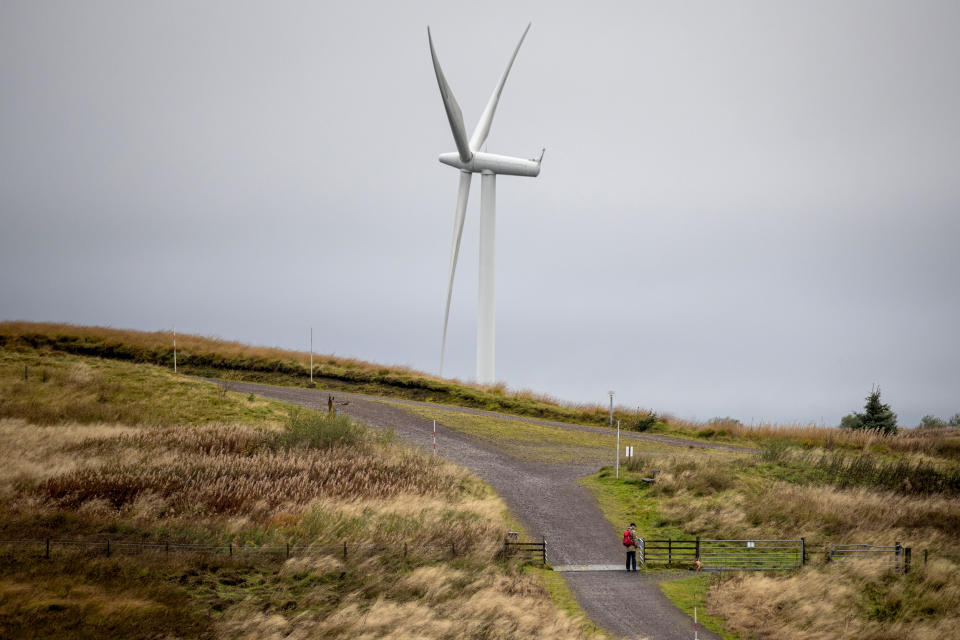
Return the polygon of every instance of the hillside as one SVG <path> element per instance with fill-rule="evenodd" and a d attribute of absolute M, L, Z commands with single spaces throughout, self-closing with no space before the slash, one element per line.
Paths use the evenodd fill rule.
<path fill-rule="evenodd" d="M 256 385 L 209 383 L 172 373 L 162 348 L 168 335 L 8 322 L 0 325 L 1 538 L 59 538 L 235 545 L 239 548 L 311 549 L 310 554 L 279 561 L 256 554 L 213 555 L 199 567 L 192 561 L 101 554 L 54 555 L 47 564 L 11 551 L 0 577 L 0 632 L 26 635 L 33 626 L 51 635 L 93 619 L 99 636 L 133 634 L 119 619 L 161 626 L 174 637 L 267 637 L 291 634 L 450 637 L 453 618 L 475 622 L 469 633 L 505 638 L 544 631 L 522 611 L 536 611 L 555 637 L 576 636 L 587 628 L 561 577 L 520 567 L 495 554 L 508 523 L 503 505 L 486 486 L 459 468 L 412 451 L 347 419 L 330 419 L 284 402 L 319 403 L 299 355 L 192 337 L 196 360 L 185 370 L 230 380 L 253 379 L 287 385 L 270 392 L 285 402 L 263 399 Z M 641 433 L 621 437 L 637 451 L 616 476 L 609 466 L 616 434 L 560 422 L 602 425 L 588 417 L 603 408 L 577 408 L 517 394 L 516 417 L 455 408 L 455 404 L 504 412 L 505 390 L 461 385 L 410 371 L 316 356 L 350 375 L 315 379 L 325 387 L 366 391 L 392 398 L 415 398 L 433 383 L 453 389 L 438 407 L 370 397 L 346 407 L 427 425 L 433 420 L 511 458 L 523 472 L 503 487 L 484 475 L 509 500 L 511 484 L 547 468 L 601 469 L 581 481 L 596 499 L 598 521 L 614 540 L 625 522 L 636 521 L 644 538 L 805 539 L 809 560 L 801 572 L 706 575 L 661 584 L 663 592 L 687 612 L 698 605 L 713 629 L 738 640 L 954 638 L 960 599 L 960 429 L 907 430 L 891 436 L 813 426 L 745 426 L 729 420 L 699 424 L 622 412 Z M 913 550 L 912 571 L 899 574 L 888 560 L 827 559 L 835 544 L 896 544 Z M 564 513 L 546 513 L 569 535 L 579 523 L 566 522 Z M 507 611 L 504 625 L 489 632 L 500 608 Z M 547 590 L 571 615 L 560 614 L 547 597 Z M 607 534 L 591 532 L 587 550 Z M 471 449 L 459 463 L 469 465 L 478 449 Z M 550 491 L 575 496 L 554 482 Z M 431 623 L 409 627 L 411 617 Z M 562 554 L 562 536 L 552 547 Z"/>
<path fill-rule="evenodd" d="M 557 638 L 584 638 L 582 622 L 557 609 L 546 589 L 563 599 L 563 583 L 546 583 L 517 562 L 499 555 L 509 525 L 503 504 L 488 487 L 462 469 L 392 441 L 389 432 L 373 432 L 356 422 L 228 391 L 225 387 L 181 377 L 154 365 L 25 348 L 0 348 L 0 540 L 0 630 L 3 638 L 221 638 L 326 637 L 523 638 L 544 633 Z M 48 557 L 42 544 L 52 538 Z"/>
<path fill-rule="evenodd" d="M 604 427 L 609 424 L 609 408 L 598 404 L 568 404 L 545 395 L 507 389 L 504 385 L 485 386 L 441 378 L 405 367 L 387 366 L 339 356 L 314 354 L 314 385 L 324 389 L 365 393 L 382 397 L 425 401 L 569 423 Z M 960 429 L 902 430 L 896 437 L 884 437 L 868 432 L 853 432 L 825 426 L 764 424 L 747 426 L 726 418 L 700 422 L 679 419 L 667 412 L 656 413 L 616 406 L 613 418 L 622 424 L 623 429 L 753 447 L 773 438 L 804 447 L 839 447 L 855 450 L 921 452 L 960 455 Z M 20 322 L 0 322 L 0 348 L 90 356 L 117 361 L 153 364 L 173 369 L 173 336 L 171 332 L 150 332 L 50 323 Z M 311 385 L 308 353 L 248 345 L 216 338 L 177 334 L 179 373 L 222 379 L 301 387 Z"/>
<path fill-rule="evenodd" d="M 576 423 L 607 425 L 609 418 L 608 409 L 602 406 L 565 404 L 546 396 L 525 391 L 510 391 L 503 385 L 485 386 L 441 378 L 405 367 L 380 365 L 351 358 L 314 354 L 314 384 L 325 389 L 350 391 L 390 397 L 427 401 Z M 0 322 L 0 348 L 48 351 L 173 367 L 173 334 L 169 332 L 152 332 L 48 323 L 22 322 Z M 283 385 L 306 386 L 310 380 L 309 353 L 254 346 L 208 337 L 177 334 L 177 369 L 182 373 L 208 377 Z M 614 415 L 627 426 L 637 420 L 637 414 L 619 406 Z"/>
<path fill-rule="evenodd" d="M 732 457 L 709 451 L 680 453 L 642 452 L 622 470 L 618 480 L 609 466 L 585 480 L 613 524 L 633 519 L 646 539 L 727 539 L 732 540 L 805 539 L 808 561 L 803 570 L 783 573 L 759 572 L 705 576 L 663 587 L 680 606 L 697 604 L 733 637 L 752 640 L 842 638 L 872 640 L 959 638 L 960 604 L 960 464 L 954 451 L 929 434 L 924 452 L 889 450 L 882 455 L 870 453 L 875 444 L 865 441 L 859 451 L 844 447 L 798 447 L 781 440 L 767 439 L 758 455 Z M 863 554 L 862 559 L 830 558 L 830 550 L 841 544 L 893 545 L 898 542 L 912 550 L 911 570 L 905 574 L 897 572 L 891 554 Z M 640 479 L 657 476 L 652 484 Z"/>

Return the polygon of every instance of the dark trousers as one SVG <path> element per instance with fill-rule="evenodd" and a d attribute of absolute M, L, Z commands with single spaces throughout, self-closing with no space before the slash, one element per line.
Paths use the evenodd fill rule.
<path fill-rule="evenodd" d="M 626 550 L 626 571 L 637 571 L 636 554 L 636 549 L 632 550 Z M 631 562 L 632 564 L 632 570 L 631 567 Z"/>

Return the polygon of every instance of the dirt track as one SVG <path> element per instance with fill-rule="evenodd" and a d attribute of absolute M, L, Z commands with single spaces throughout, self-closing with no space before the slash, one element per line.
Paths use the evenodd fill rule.
<path fill-rule="evenodd" d="M 471 470 L 493 487 L 503 498 L 513 513 L 532 535 L 547 537 L 549 562 L 554 565 L 622 564 L 624 555 L 619 540 L 589 492 L 577 483 L 578 478 L 596 471 L 596 465 L 531 463 L 503 454 L 488 443 L 437 424 L 440 455 Z M 686 640 L 692 636 L 692 620 L 668 601 L 656 584 L 663 574 L 629 573 L 622 571 L 564 573 L 563 575 L 582 606 L 596 623 L 618 636 L 656 640 Z M 342 410 L 374 427 L 393 428 L 400 438 L 417 445 L 432 448 L 432 421 L 417 416 L 399 407 L 357 394 L 330 392 L 340 400 L 350 400 Z M 232 390 L 265 396 L 308 407 L 326 410 L 327 391 L 231 382 Z M 649 435 L 655 441 L 688 446 L 690 441 Z M 730 449 L 734 447 L 705 443 L 691 443 L 698 447 Z M 429 405 L 451 411 L 478 412 L 444 405 Z M 715 634 L 701 630 L 701 639 L 720 640 Z M 546 423 L 567 428 L 593 430 L 595 428 Z M 501 414 L 494 414 L 507 419 L 530 420 Z"/>

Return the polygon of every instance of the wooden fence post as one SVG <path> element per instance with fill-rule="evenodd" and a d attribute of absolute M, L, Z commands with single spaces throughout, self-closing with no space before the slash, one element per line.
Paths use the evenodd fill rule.
<path fill-rule="evenodd" d="M 344 542 L 343 547 L 343 558 L 346 559 L 347 557 L 347 544 L 348 543 Z"/>
<path fill-rule="evenodd" d="M 451 546 L 452 556 L 454 557 L 456 556 L 456 552 L 455 541 L 453 541 L 451 542 Z"/>
<path fill-rule="evenodd" d="M 912 548 L 907 546 L 904 550 L 904 561 L 903 566 L 904 570 L 903 573 L 909 573 L 911 564 Z"/>
<path fill-rule="evenodd" d="M 696 560 L 698 560 L 699 561 L 701 553 L 701 540 L 699 536 L 697 536 L 696 539 Z"/>
<path fill-rule="evenodd" d="M 50 539 L 46 537 L 45 544 L 45 558 L 48 559 L 50 558 Z"/>
<path fill-rule="evenodd" d="M 801 536 L 800 542 L 801 540 L 801 567 L 806 564 L 806 557 L 805 538 Z"/>
<path fill-rule="evenodd" d="M 668 564 L 672 564 L 672 538 L 668 538 Z"/>
<path fill-rule="evenodd" d="M 165 542 L 165 557 L 169 558 L 169 542 Z"/>
<path fill-rule="evenodd" d="M 900 541 L 895 542 L 895 563 L 896 569 L 898 573 L 902 573 L 902 545 Z"/>
<path fill-rule="evenodd" d="M 403 558 L 406 559 L 407 557 L 408 551 L 408 547 L 407 542 L 404 542 L 403 553 Z"/>
<path fill-rule="evenodd" d="M 928 549 L 924 549 L 923 555 L 924 567 L 926 567 L 927 563 L 928 553 Z"/>
<path fill-rule="evenodd" d="M 233 553 L 232 544 L 232 540 L 229 544 L 229 554 L 232 558 Z"/>
<path fill-rule="evenodd" d="M 286 544 L 286 557 L 289 558 L 290 554 L 290 545 L 288 541 Z"/>
<path fill-rule="evenodd" d="M 106 543 L 106 556 L 110 558 L 111 553 L 110 542 L 109 538 Z"/>

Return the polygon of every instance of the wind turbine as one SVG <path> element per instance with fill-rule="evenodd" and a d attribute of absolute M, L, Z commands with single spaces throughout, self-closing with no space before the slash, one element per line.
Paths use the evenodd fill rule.
<path fill-rule="evenodd" d="M 494 302 L 495 214 L 496 175 L 500 174 L 531 177 L 538 177 L 543 156 L 543 150 L 538 159 L 526 159 L 488 153 L 480 150 L 486 140 L 504 86 L 514 61 L 530 27 L 528 24 L 486 106 L 469 140 L 467 139 L 461 110 L 442 72 L 428 26 L 428 39 L 434 68 L 445 110 L 458 151 L 439 155 L 440 162 L 460 170 L 460 175 L 453 233 L 441 350 L 440 369 L 442 373 L 451 298 L 472 174 L 481 173 L 481 198 L 478 313 L 476 378 L 479 383 L 489 384 L 494 382 L 495 326 Z"/>

